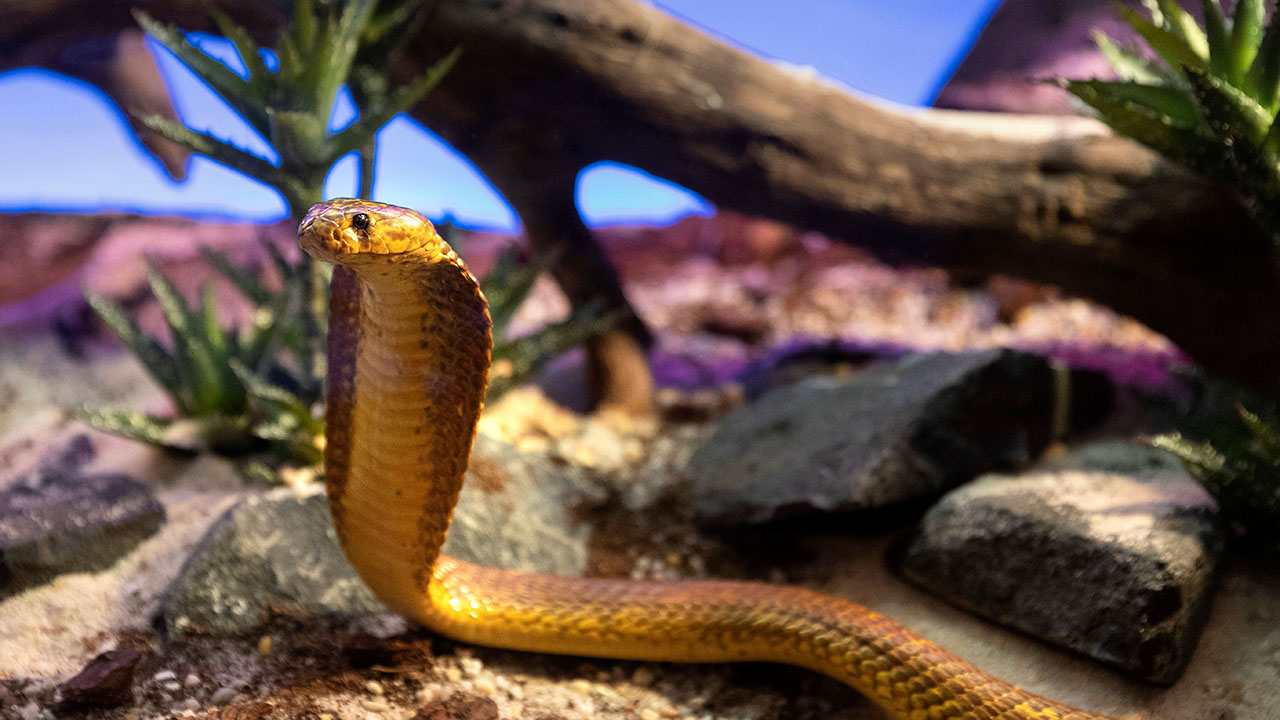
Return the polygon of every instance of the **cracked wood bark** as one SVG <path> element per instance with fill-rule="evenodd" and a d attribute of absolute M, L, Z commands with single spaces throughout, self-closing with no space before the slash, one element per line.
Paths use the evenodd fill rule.
<path fill-rule="evenodd" d="M 1275 248 L 1259 234 L 1231 194 L 1086 120 L 902 109 L 864 99 L 821 79 L 753 57 L 635 0 L 445 0 L 431 3 L 431 15 L 393 69 L 406 78 L 460 42 L 465 52 L 457 67 L 413 115 L 475 161 L 505 194 L 517 196 L 521 187 L 571 175 L 592 161 L 617 160 L 683 184 L 720 206 L 791 223 L 866 246 L 890 260 L 929 263 L 965 273 L 1003 272 L 1054 284 L 1132 315 L 1172 338 L 1211 371 L 1262 390 L 1280 390 L 1280 320 L 1273 311 L 1280 297 Z M 566 253 L 555 274 L 564 284 L 608 284 L 610 276 L 589 274 L 598 250 L 588 242 L 585 254 Z M 205 26 L 201 6 L 188 0 L 151 0 L 148 10 L 188 27 Z M 585 247 L 575 228 L 538 232 L 537 247 Z M 239 0 L 218 3 L 239 17 L 260 11 L 260 4 Z M 538 160 L 531 165 L 508 160 L 514 155 Z M 89 23 L 101 33 L 110 21 Z"/>

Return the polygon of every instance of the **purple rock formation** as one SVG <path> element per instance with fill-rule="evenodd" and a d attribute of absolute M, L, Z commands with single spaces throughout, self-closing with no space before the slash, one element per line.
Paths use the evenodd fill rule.
<path fill-rule="evenodd" d="M 1115 78 L 1114 74 L 1094 45 L 1092 33 L 1097 28 L 1124 44 L 1139 47 L 1136 35 L 1115 13 L 1111 0 L 1005 0 L 995 12 L 971 49 L 935 99 L 934 105 L 941 108 L 1049 114 L 1076 114 L 1070 94 L 1044 81 L 1055 78 Z M 1180 0 L 1198 20 L 1201 16 L 1200 2 Z M 1140 8 L 1139 0 L 1123 0 L 1125 5 Z"/>

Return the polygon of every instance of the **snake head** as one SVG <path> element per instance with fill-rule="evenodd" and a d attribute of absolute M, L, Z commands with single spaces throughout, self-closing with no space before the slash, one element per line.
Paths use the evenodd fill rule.
<path fill-rule="evenodd" d="M 405 208 L 366 200 L 341 198 L 315 204 L 302 220 L 298 232 L 301 249 L 320 261 L 352 266 L 376 257 L 423 251 L 429 254 L 452 255 L 452 251 L 435 230 L 431 222 L 418 212 Z"/>

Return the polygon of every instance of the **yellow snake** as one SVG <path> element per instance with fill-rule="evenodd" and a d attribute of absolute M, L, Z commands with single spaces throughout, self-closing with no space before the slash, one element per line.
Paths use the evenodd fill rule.
<path fill-rule="evenodd" d="M 362 578 L 387 606 L 439 633 L 467 642 L 517 650 L 639 660 L 686 662 L 771 661 L 803 666 L 829 675 L 861 691 L 894 718 L 905 720 L 1108 720 L 1102 716 L 1057 704 L 993 677 L 876 612 L 848 601 L 800 588 L 730 581 L 644 582 L 550 576 L 483 567 L 439 554 L 470 455 L 490 363 L 491 327 L 486 301 L 469 269 L 422 215 L 407 209 L 363 200 L 340 199 L 314 205 L 299 227 L 300 244 L 313 258 L 334 264 L 330 321 L 325 473 L 332 516 L 343 549 Z"/>

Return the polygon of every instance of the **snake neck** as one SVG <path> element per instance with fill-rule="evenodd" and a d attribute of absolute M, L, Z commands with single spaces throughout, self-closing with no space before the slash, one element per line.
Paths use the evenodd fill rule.
<path fill-rule="evenodd" d="M 486 302 L 473 276 L 451 251 L 444 253 L 406 253 L 392 262 L 355 268 L 337 266 L 332 285 L 329 345 L 329 394 L 326 415 L 326 483 L 336 531 L 352 565 L 379 598 L 395 610 L 406 613 L 425 593 L 460 490 L 484 396 L 491 349 L 491 325 Z"/>

